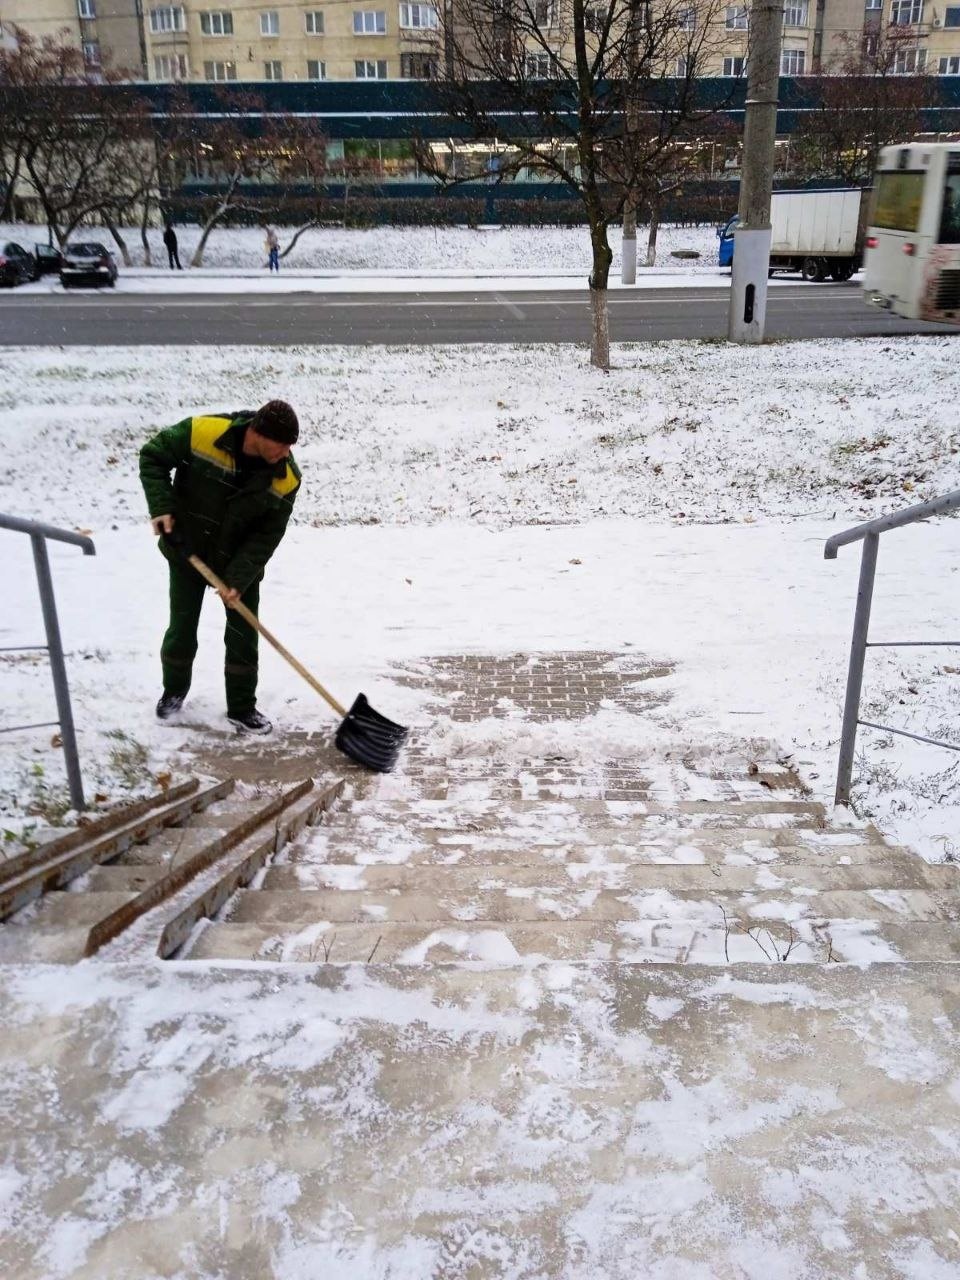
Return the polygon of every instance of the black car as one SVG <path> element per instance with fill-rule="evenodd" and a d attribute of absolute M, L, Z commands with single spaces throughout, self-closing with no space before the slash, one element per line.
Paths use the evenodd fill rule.
<path fill-rule="evenodd" d="M 0 251 L 0 285 L 11 288 L 35 279 L 35 258 L 16 242 L 6 242 Z"/>
<path fill-rule="evenodd" d="M 62 256 L 56 245 L 36 243 L 34 249 L 36 263 L 35 268 L 36 278 L 48 274 L 59 274 L 62 263 Z"/>
<path fill-rule="evenodd" d="M 66 246 L 63 252 L 60 270 L 60 283 L 65 288 L 75 285 L 101 286 L 114 287 L 118 273 L 117 267 L 112 255 L 103 245 L 97 242 L 79 242 Z"/>

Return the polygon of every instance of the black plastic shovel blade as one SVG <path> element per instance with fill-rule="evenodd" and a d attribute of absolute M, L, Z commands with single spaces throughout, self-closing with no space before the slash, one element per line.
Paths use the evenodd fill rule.
<path fill-rule="evenodd" d="M 360 692 L 338 729 L 335 739 L 336 747 L 363 767 L 375 772 L 390 772 L 397 762 L 400 750 L 408 734 L 408 729 L 386 718 L 371 707 L 364 694 Z"/>

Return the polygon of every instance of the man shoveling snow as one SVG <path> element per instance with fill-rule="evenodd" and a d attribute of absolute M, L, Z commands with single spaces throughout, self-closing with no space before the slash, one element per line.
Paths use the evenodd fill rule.
<path fill-rule="evenodd" d="M 233 608 L 239 600 L 256 615 L 263 569 L 283 537 L 302 478 L 290 451 L 299 434 L 298 418 L 289 403 L 275 399 L 257 410 L 190 417 L 157 433 L 140 451 L 140 475 L 154 532 L 159 535 L 177 532 L 180 542 L 214 569 L 225 585 L 219 593 L 227 609 L 225 636 L 225 682 L 228 719 L 243 733 L 267 734 L 273 725 L 257 708 L 258 634 Z M 157 717 L 166 721 L 180 710 L 190 687 L 200 613 L 206 584 L 200 574 L 161 537 L 160 549 L 169 563 L 170 621 L 161 646 L 163 691 L 156 708 Z"/>

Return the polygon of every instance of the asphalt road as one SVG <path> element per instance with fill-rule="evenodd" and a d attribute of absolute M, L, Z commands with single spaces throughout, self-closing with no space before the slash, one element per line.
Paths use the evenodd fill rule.
<path fill-rule="evenodd" d="M 384 294 L 320 294 L 316 293 L 188 295 L 117 294 L 107 291 L 68 295 L 0 295 L 0 345 L 117 345 L 176 344 L 229 345 L 501 343 L 589 342 L 591 325 L 587 289 L 556 292 Z M 857 284 L 798 285 L 771 289 L 768 300 L 767 337 L 799 338 L 958 332 L 953 328 L 903 321 L 866 306 Z M 611 337 L 615 342 L 725 337 L 729 287 L 699 287 L 610 293 Z"/>

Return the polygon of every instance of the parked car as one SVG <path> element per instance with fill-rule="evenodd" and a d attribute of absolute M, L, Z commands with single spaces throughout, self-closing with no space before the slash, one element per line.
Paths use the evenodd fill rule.
<path fill-rule="evenodd" d="M 59 274 L 62 263 L 62 256 L 59 250 L 55 245 L 39 243 L 35 243 L 34 249 L 36 278 L 48 274 Z"/>
<path fill-rule="evenodd" d="M 84 285 L 114 287 L 118 273 L 117 267 L 112 255 L 104 246 L 97 242 L 81 242 L 67 245 L 63 253 L 60 269 L 60 282 L 65 289 L 73 285 Z"/>
<path fill-rule="evenodd" d="M 35 259 L 21 246 L 14 242 L 6 242 L 0 252 L 0 285 L 11 288 L 35 279 Z"/>

